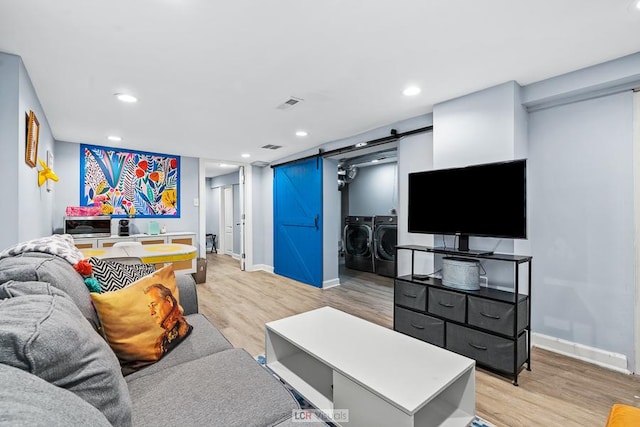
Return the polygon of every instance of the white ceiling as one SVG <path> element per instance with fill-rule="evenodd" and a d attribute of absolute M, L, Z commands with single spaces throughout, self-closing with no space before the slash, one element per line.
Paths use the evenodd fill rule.
<path fill-rule="evenodd" d="M 272 161 L 315 146 L 429 112 L 436 103 L 511 80 L 523 85 L 640 51 L 640 13 L 631 0 L 395 0 L 273 0 L 269 1 L 157 0 L 0 0 L 0 51 L 21 56 L 41 102 L 56 140 L 114 146 L 106 137 L 113 134 L 123 136 L 122 147 L 235 162 Z M 137 104 L 122 104 L 113 97 L 116 92 L 128 92 L 140 98 Z M 285 111 L 275 108 L 292 95 L 305 101 Z M 422 92 L 411 99 L 402 95 L 402 89 L 411 84 L 421 86 Z M 306 139 L 294 136 L 299 128 L 310 132 Z M 278 150 L 261 149 L 266 143 L 284 146 Z M 252 155 L 248 160 L 241 157 L 242 152 Z"/>

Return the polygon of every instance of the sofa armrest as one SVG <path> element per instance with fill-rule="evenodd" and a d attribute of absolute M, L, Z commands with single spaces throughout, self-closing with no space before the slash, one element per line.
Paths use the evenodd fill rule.
<path fill-rule="evenodd" d="M 184 310 L 184 315 L 186 315 L 198 313 L 198 304 L 196 282 L 190 274 L 179 274 L 181 273 L 175 275 L 177 284 L 179 291 L 179 296 L 180 304 Z"/>

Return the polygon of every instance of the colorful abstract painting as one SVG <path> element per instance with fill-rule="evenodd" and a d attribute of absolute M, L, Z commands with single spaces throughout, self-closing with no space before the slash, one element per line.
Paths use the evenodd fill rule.
<path fill-rule="evenodd" d="M 81 206 L 101 206 L 103 214 L 109 214 L 113 216 L 158 217 L 180 217 L 179 198 L 179 183 L 180 157 L 155 153 L 132 151 L 81 144 L 80 149 L 80 166 Z"/>

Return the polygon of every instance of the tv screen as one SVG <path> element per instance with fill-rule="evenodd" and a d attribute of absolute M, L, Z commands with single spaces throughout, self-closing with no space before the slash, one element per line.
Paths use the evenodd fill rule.
<path fill-rule="evenodd" d="M 434 170 L 408 174 L 408 232 L 418 233 L 513 238 L 526 238 L 526 159 L 504 162 L 476 165 L 460 168 Z"/>

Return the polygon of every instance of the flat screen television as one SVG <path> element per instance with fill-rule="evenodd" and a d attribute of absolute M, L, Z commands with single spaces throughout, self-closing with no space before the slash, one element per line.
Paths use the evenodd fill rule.
<path fill-rule="evenodd" d="M 459 235 L 459 250 L 468 251 L 468 236 L 476 236 L 521 239 L 527 238 L 526 215 L 526 159 L 494 163 L 490 163 L 458 168 L 443 169 L 412 173 L 408 176 L 408 232 L 415 233 L 454 235 Z"/>

